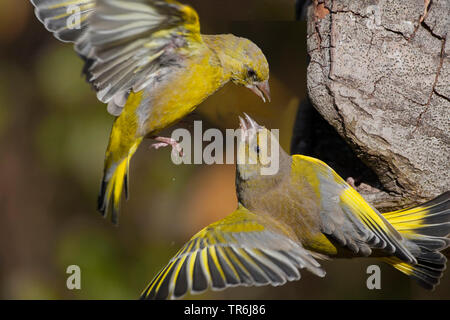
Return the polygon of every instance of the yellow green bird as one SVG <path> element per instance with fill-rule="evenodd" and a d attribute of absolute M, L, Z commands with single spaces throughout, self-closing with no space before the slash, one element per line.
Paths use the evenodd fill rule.
<path fill-rule="evenodd" d="M 98 209 L 106 216 L 112 202 L 112 221 L 117 222 L 122 189 L 128 195 L 128 181 L 129 161 L 145 136 L 156 140 L 155 148 L 170 145 L 179 152 L 177 143 L 169 138 L 157 137 L 158 133 L 176 122 L 194 110 L 199 104 L 229 81 L 249 88 L 265 101 L 270 99 L 268 62 L 260 49 L 249 40 L 231 35 L 201 35 L 199 17 L 194 9 L 172 0 L 32 0 L 38 18 L 59 40 L 75 43 L 75 50 L 85 61 L 84 74 L 97 92 L 98 100 L 108 104 L 107 111 L 116 116 L 107 149 Z"/>
<path fill-rule="evenodd" d="M 280 285 L 300 278 L 299 269 L 306 269 L 322 278 L 326 274 L 317 260 L 323 259 L 367 257 L 386 262 L 417 281 L 426 288 L 432 289 L 438 284 L 446 265 L 446 258 L 440 251 L 450 246 L 450 191 L 430 201 L 412 208 L 381 214 L 324 162 L 317 159 L 301 155 L 290 156 L 281 149 L 271 147 L 279 142 L 271 137 L 271 133 L 247 116 L 247 121 L 241 119 L 242 140 L 238 147 L 236 183 L 238 208 L 226 218 L 208 226 L 192 237 L 159 273 L 142 294 L 143 299 L 179 298 L 188 293 L 199 293 L 208 289 L 219 290 L 232 286 Z M 261 169 L 269 165 L 269 150 L 279 150 L 279 171 L 273 175 L 263 175 Z"/>

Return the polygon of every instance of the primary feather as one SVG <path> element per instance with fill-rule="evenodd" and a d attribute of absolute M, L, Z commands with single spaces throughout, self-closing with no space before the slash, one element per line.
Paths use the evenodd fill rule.
<path fill-rule="evenodd" d="M 194 294 L 202 292 L 209 288 L 216 290 L 222 290 L 228 287 L 241 285 L 245 286 L 282 285 L 288 281 L 298 280 L 301 276 L 297 269 L 306 269 L 321 277 L 326 274 L 310 252 L 302 247 L 287 228 L 279 225 L 268 216 L 254 214 L 241 205 L 237 210 L 224 219 L 212 224 L 201 231 L 192 238 L 158 274 L 142 294 L 142 299 L 157 299 L 180 298 L 189 292 Z"/>
<path fill-rule="evenodd" d="M 182 58 L 180 48 L 187 48 L 195 42 L 201 42 L 200 29 L 197 13 L 190 7 L 175 2 L 139 0 L 31 0 L 36 8 L 36 14 L 49 31 L 53 32 L 58 39 L 67 42 L 75 42 L 75 51 L 86 60 L 85 72 L 87 79 L 93 86 L 97 92 L 97 98 L 104 103 L 109 103 L 114 99 L 113 103 L 116 108 L 109 106 L 108 111 L 115 115 L 119 115 L 124 105 L 123 101 L 131 90 L 137 93 L 150 84 L 153 79 L 159 75 L 158 71 Z M 78 18 L 81 26 L 70 26 Z"/>

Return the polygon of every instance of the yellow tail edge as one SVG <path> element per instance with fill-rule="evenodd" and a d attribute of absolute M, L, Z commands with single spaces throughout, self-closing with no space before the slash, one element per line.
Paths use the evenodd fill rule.
<path fill-rule="evenodd" d="M 112 212 L 111 219 L 114 224 L 118 224 L 118 215 L 120 206 L 120 202 L 122 190 L 125 190 L 125 194 L 128 195 L 128 187 L 127 178 L 129 158 L 127 158 L 121 161 L 116 167 L 111 178 L 109 178 L 105 175 L 104 180 L 103 178 L 101 189 L 98 200 L 98 209 L 105 218 L 110 208 L 110 204 L 112 204 Z"/>
<path fill-rule="evenodd" d="M 450 240 L 448 237 L 450 233 L 450 191 L 447 191 L 434 199 L 423 204 L 410 208 L 395 211 L 382 214 L 389 222 L 403 237 L 412 242 L 416 249 L 414 253 L 418 263 L 414 265 L 406 263 L 395 257 L 379 258 L 383 261 L 391 265 L 398 270 L 416 280 L 419 284 L 427 289 L 433 290 L 438 285 L 446 267 L 446 258 L 441 252 L 450 246 Z"/>
<path fill-rule="evenodd" d="M 122 192 L 123 190 L 128 201 L 129 193 L 129 170 L 130 160 L 136 151 L 142 139 L 139 139 L 132 147 L 129 152 L 127 157 L 105 169 L 104 176 L 102 180 L 101 188 L 98 199 L 98 209 L 105 218 L 109 211 L 111 205 L 112 205 L 111 212 L 111 220 L 116 226 L 118 222 Z"/>

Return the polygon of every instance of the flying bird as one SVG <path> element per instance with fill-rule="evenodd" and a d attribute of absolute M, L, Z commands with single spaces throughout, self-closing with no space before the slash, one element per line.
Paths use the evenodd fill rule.
<path fill-rule="evenodd" d="M 37 17 L 60 41 L 74 43 L 75 50 L 85 61 L 84 74 L 97 93 L 97 98 L 107 104 L 107 111 L 116 117 L 110 136 L 105 158 L 104 173 L 97 209 L 105 216 L 112 210 L 111 220 L 117 224 L 121 196 L 123 189 L 128 199 L 128 176 L 130 160 L 144 138 L 148 137 L 156 140 L 155 148 L 170 146 L 176 151 L 180 152 L 178 143 L 170 138 L 157 136 L 159 132 L 175 123 L 195 109 L 199 104 L 229 81 L 248 88 L 265 101 L 270 101 L 269 68 L 266 58 L 260 48 L 249 40 L 229 34 L 219 35 L 201 35 L 198 13 L 191 7 L 172 0 L 31 0 Z"/>
<path fill-rule="evenodd" d="M 141 295 L 143 299 L 181 298 L 187 293 L 199 293 L 208 289 L 219 290 L 235 286 L 281 285 L 300 278 L 299 269 L 305 269 L 322 278 L 326 274 L 318 261 L 322 259 L 366 257 L 383 261 L 414 279 L 425 288 L 432 289 L 438 284 L 446 265 L 446 258 L 440 251 L 450 246 L 450 195 L 449 191 L 426 203 L 412 208 L 381 214 L 331 168 L 320 160 L 302 155 L 289 155 L 279 147 L 279 171 L 273 175 L 263 175 L 261 169 L 269 165 L 268 150 L 278 140 L 269 131 L 247 116 L 246 120 L 241 119 L 241 138 L 237 155 L 236 190 L 239 204 L 237 209 L 227 217 L 208 226 L 193 236 L 157 275 Z"/>

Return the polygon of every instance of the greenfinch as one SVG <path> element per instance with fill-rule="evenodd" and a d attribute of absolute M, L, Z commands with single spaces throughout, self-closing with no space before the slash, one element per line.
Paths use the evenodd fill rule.
<path fill-rule="evenodd" d="M 226 218 L 208 226 L 192 237 L 159 273 L 141 295 L 143 299 L 180 298 L 188 292 L 199 293 L 207 289 L 220 290 L 232 286 L 282 285 L 288 281 L 300 279 L 299 269 L 305 269 L 321 277 L 326 274 L 317 260 L 338 258 L 370 257 L 384 261 L 416 280 L 425 288 L 432 289 L 438 284 L 446 265 L 446 257 L 440 252 L 450 245 L 450 239 L 446 238 L 450 232 L 450 191 L 434 199 L 416 207 L 382 214 L 364 200 L 362 196 L 325 163 L 317 159 L 301 155 L 290 156 L 281 149 L 276 148 L 279 152 L 279 171 L 273 175 L 263 175 L 260 170 L 268 165 L 267 156 L 277 140 L 268 138 L 272 133 L 247 116 L 247 121 L 241 119 L 241 142 L 238 146 L 236 184 L 238 208 Z"/>
<path fill-rule="evenodd" d="M 130 160 L 145 136 L 159 141 L 153 147 L 171 146 L 179 152 L 179 147 L 173 139 L 156 136 L 160 131 L 172 125 L 191 112 L 203 101 L 229 81 L 249 88 L 265 101 L 270 99 L 268 62 L 259 47 L 249 40 L 231 35 L 201 35 L 199 17 L 194 9 L 172 0 L 32 0 L 38 18 L 59 40 L 75 43 L 75 50 L 85 61 L 84 73 L 96 92 L 99 100 L 108 104 L 107 110 L 116 117 L 105 156 L 104 173 L 99 197 L 98 208 L 106 217 L 112 202 L 112 221 L 117 223 L 120 202 L 122 191 L 128 196 L 128 176 Z"/>

